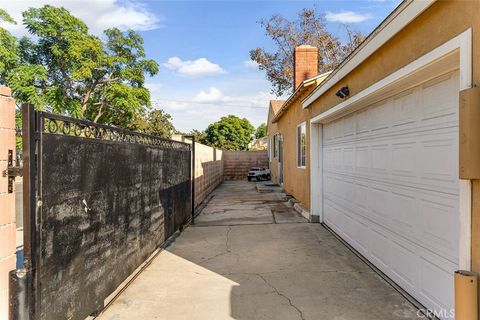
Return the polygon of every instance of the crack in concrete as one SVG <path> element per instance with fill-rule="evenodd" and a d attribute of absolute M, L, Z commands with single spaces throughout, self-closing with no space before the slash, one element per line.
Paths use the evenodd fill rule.
<path fill-rule="evenodd" d="M 330 273 L 353 274 L 371 274 L 376 273 L 372 270 L 368 271 L 346 270 L 310 270 L 296 269 L 294 270 L 288 270 L 268 271 L 264 271 L 261 273 L 265 275 L 269 274 L 290 273 Z M 258 272 L 222 272 L 218 274 L 220 274 L 224 276 L 247 275 L 258 275 Z"/>
<path fill-rule="evenodd" d="M 281 293 L 277 288 L 267 281 L 265 277 L 258 273 L 255 274 L 264 281 L 266 285 L 273 289 L 276 294 L 282 297 L 287 300 L 290 306 L 296 310 L 301 320 L 305 320 L 303 313 L 297 306 L 295 306 L 290 298 L 284 294 Z"/>
<path fill-rule="evenodd" d="M 226 252 L 231 253 L 232 253 L 229 247 L 229 236 L 232 229 L 231 225 L 230 227 L 229 225 L 228 228 L 226 235 L 225 248 Z"/>
<path fill-rule="evenodd" d="M 229 225 L 225 236 L 225 249 L 224 251 L 206 259 L 202 261 L 203 263 L 208 262 L 223 255 L 230 253 L 235 255 L 237 258 L 237 262 L 239 259 L 239 258 L 238 254 L 235 253 L 230 250 L 229 245 L 229 236 L 232 229 L 231 225 L 230 227 Z"/>
<path fill-rule="evenodd" d="M 225 237 L 226 237 L 225 246 L 225 251 L 219 253 L 206 259 L 202 261 L 203 263 L 208 262 L 214 259 L 231 252 L 228 246 L 229 236 L 229 234 L 231 230 L 231 226 L 228 226 L 228 228 Z"/>
<path fill-rule="evenodd" d="M 240 255 L 239 254 L 234 252 L 231 249 L 230 251 L 229 242 L 230 238 L 229 237 L 232 230 L 232 226 L 228 226 L 228 230 L 226 236 L 226 244 L 225 242 L 226 250 L 227 252 L 232 254 L 235 255 L 237 264 L 238 264 L 240 259 Z"/>
<path fill-rule="evenodd" d="M 273 224 L 277 224 L 276 217 L 275 219 L 275 214 L 273 209 L 269 210 L 271 211 L 272 218 L 273 220 Z"/>

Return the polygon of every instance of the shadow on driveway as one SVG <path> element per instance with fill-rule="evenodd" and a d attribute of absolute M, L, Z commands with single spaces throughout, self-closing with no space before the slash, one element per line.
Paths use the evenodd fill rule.
<path fill-rule="evenodd" d="M 332 320 L 417 319 L 415 308 L 320 224 L 311 224 L 289 207 L 282 192 L 258 193 L 253 182 L 225 182 L 214 192 L 214 196 L 197 219 L 195 225 L 188 228 L 164 251 L 159 254 L 152 262 L 99 318 L 103 320 L 134 319 L 249 319 L 323 319 Z"/>

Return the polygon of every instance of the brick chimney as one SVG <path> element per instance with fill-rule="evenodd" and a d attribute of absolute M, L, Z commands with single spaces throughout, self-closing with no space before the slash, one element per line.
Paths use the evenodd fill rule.
<path fill-rule="evenodd" d="M 295 48 L 294 51 L 294 90 L 296 90 L 301 83 L 305 80 L 314 77 L 318 74 L 318 48 L 308 45 L 302 45 Z"/>

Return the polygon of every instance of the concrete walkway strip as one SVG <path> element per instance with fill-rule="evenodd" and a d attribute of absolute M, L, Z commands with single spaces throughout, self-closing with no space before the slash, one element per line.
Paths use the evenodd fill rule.
<path fill-rule="evenodd" d="M 418 319 L 417 310 L 403 297 L 321 225 L 309 223 L 290 206 L 286 204 L 285 194 L 277 190 L 270 192 L 258 192 L 255 183 L 240 181 L 223 183 L 198 217 L 195 225 L 188 228 L 167 248 L 158 254 L 144 270 L 97 319 L 106 320 L 141 319 L 242 319 L 300 320 L 319 319 L 333 320 Z"/>

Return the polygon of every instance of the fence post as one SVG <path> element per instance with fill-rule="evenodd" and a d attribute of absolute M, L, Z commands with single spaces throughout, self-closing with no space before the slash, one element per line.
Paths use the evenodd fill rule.
<path fill-rule="evenodd" d="M 9 151 L 10 153 L 10 158 L 14 163 L 16 158 L 15 153 L 16 149 L 15 136 L 15 102 L 11 95 L 11 89 L 0 85 L 0 319 L 8 319 L 9 301 L 9 271 L 14 270 L 16 263 L 16 230 L 15 207 L 15 184 L 10 184 L 12 189 L 9 188 L 9 179 L 6 171 L 9 164 Z"/>
<path fill-rule="evenodd" d="M 195 178 L 196 174 L 195 151 L 195 136 L 193 135 L 186 135 L 182 136 L 182 138 L 183 142 L 185 138 L 192 140 L 191 147 L 191 198 L 191 224 L 194 224 L 195 214 Z"/>
<path fill-rule="evenodd" d="M 192 224 L 194 224 L 195 214 L 195 188 L 196 170 L 196 166 L 195 147 L 195 137 L 196 136 L 192 135 L 192 147 L 191 151 L 192 155 L 192 201 Z"/>

